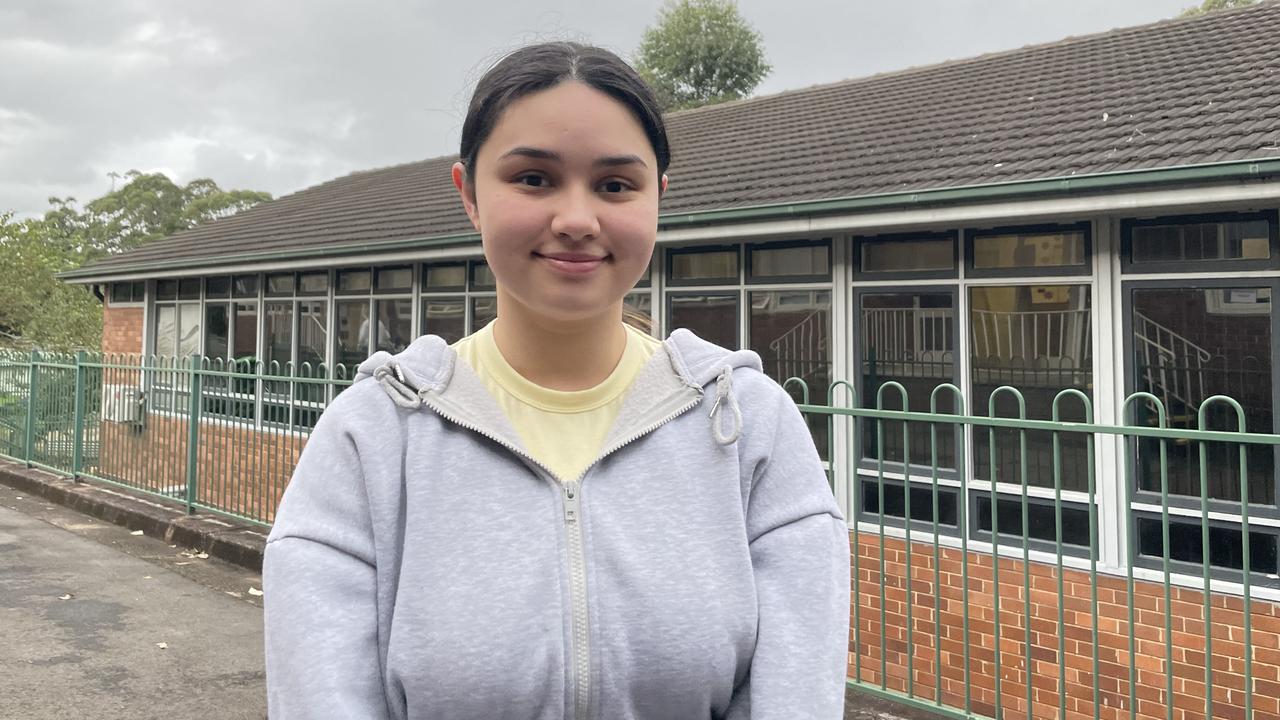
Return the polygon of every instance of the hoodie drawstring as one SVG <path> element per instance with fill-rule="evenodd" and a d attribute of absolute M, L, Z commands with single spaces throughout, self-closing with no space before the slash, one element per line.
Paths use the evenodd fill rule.
<path fill-rule="evenodd" d="M 726 365 L 716 379 L 716 396 L 709 415 L 715 440 L 722 445 L 728 445 L 734 442 L 741 436 L 742 416 L 735 396 L 732 391 L 732 368 Z M 721 408 L 727 405 L 731 413 L 729 418 L 731 423 L 727 433 L 722 430 Z"/>
<path fill-rule="evenodd" d="M 414 411 L 421 406 L 422 400 L 418 392 L 408 385 L 398 364 L 394 362 L 388 362 L 374 370 L 373 376 L 383 387 L 397 405 Z"/>

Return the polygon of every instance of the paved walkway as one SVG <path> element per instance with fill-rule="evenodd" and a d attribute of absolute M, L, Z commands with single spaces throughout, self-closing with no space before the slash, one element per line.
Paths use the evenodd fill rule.
<path fill-rule="evenodd" d="M 187 552 L 157 539 L 133 535 L 127 530 L 0 486 L 0 718 L 49 719 L 111 718 L 179 720 L 217 718 L 262 720 L 266 716 L 263 666 L 260 598 L 248 591 L 261 589 L 260 577 L 242 568 Z"/>

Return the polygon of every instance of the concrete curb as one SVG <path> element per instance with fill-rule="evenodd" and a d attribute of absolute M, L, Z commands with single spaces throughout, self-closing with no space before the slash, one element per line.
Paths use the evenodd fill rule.
<path fill-rule="evenodd" d="M 150 499 L 142 494 L 85 480 L 73 481 L 69 478 L 35 468 L 28 468 L 22 463 L 0 458 L 0 483 L 32 496 L 38 496 L 55 503 L 131 530 L 141 530 L 147 535 L 181 547 L 196 549 L 260 574 L 268 529 L 258 526 L 210 515 L 186 515 L 184 508 Z"/>

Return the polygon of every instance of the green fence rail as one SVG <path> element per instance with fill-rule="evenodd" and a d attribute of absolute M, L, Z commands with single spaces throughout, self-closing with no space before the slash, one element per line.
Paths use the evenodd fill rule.
<path fill-rule="evenodd" d="M 1056 393 L 1047 418 L 1028 418 L 1023 394 L 1009 386 L 998 387 L 976 413 L 957 386 L 943 383 L 931 391 L 928 411 L 909 411 L 908 389 L 896 382 L 876 383 L 873 407 L 859 403 L 855 386 L 841 380 L 827 390 L 826 404 L 813 403 L 802 380 L 786 381 L 825 445 L 832 487 L 847 483 L 853 548 L 849 685 L 954 718 L 1266 718 L 1280 716 L 1280 521 L 1276 471 L 1280 434 L 1249 432 L 1239 403 L 1218 395 L 1177 416 L 1195 420 L 1195 427 L 1170 427 L 1171 414 L 1154 394 L 1136 392 L 1117 409 L 1120 424 L 1096 423 L 1090 397 L 1075 389 Z M 258 360 L 0 352 L 0 455 L 73 478 L 89 478 L 150 494 L 183 507 L 268 525 L 309 432 L 324 407 L 349 384 L 355 368 L 266 364 Z"/>

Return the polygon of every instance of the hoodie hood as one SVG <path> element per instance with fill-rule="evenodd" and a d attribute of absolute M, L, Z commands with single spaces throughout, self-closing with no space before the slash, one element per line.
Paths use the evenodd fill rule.
<path fill-rule="evenodd" d="M 734 443 L 741 434 L 742 417 L 733 389 L 733 374 L 738 368 L 762 372 L 762 363 L 757 353 L 749 350 L 731 351 L 702 339 L 687 329 L 675 329 L 638 375 L 620 412 L 618 426 L 606 441 L 606 448 L 611 446 L 647 415 L 666 411 L 666 407 L 682 396 L 687 399 L 701 395 L 710 406 L 708 413 L 714 438 L 721 445 Z M 418 338 L 400 353 L 376 352 L 359 365 L 354 382 L 373 377 L 398 406 L 411 410 L 417 410 L 425 403 L 440 411 L 433 399 L 443 399 L 457 391 L 473 397 L 481 386 L 471 369 L 458 361 L 456 354 L 444 339 L 434 335 L 426 335 Z M 496 403 L 481 389 L 484 398 L 469 397 L 462 401 L 451 397 L 447 405 L 456 409 L 481 405 L 480 412 L 496 410 Z"/>

